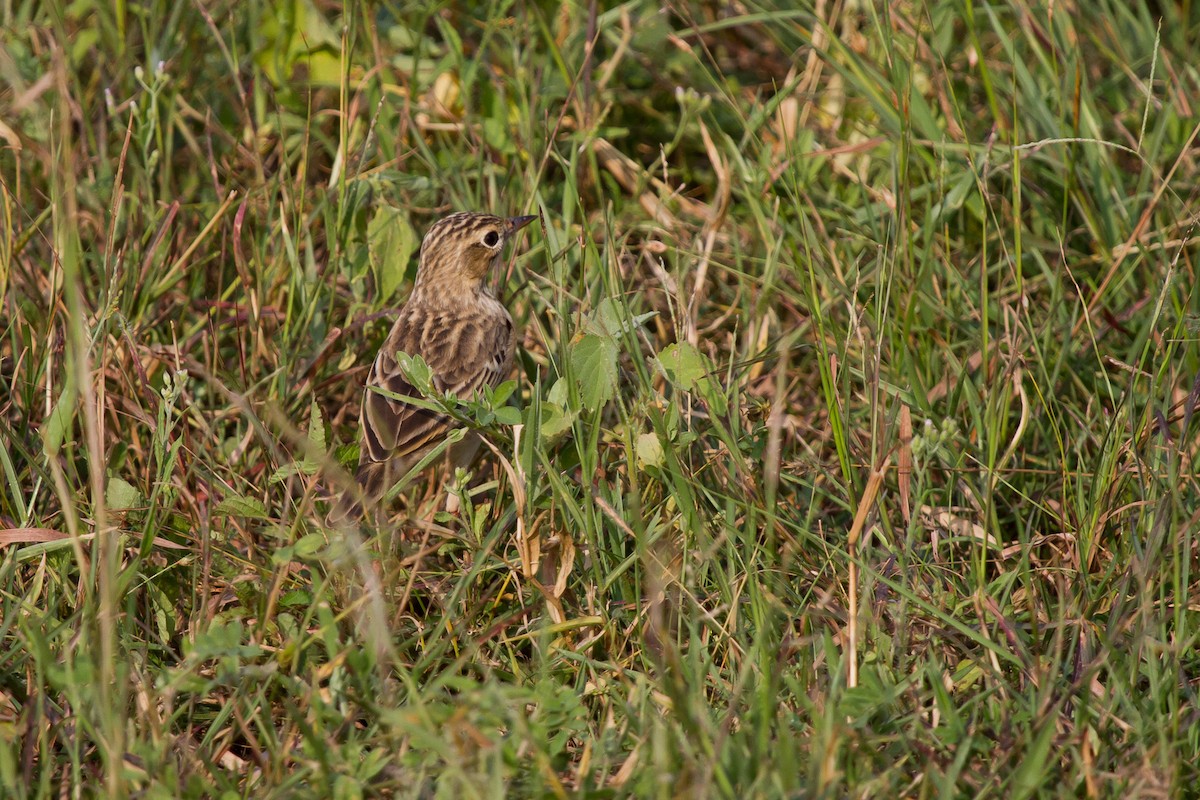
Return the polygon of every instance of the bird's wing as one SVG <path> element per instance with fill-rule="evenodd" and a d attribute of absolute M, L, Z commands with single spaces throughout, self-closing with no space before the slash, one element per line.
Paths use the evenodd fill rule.
<path fill-rule="evenodd" d="M 449 417 L 377 391 L 381 389 L 392 395 L 418 397 L 421 393 L 407 380 L 395 356 L 400 352 L 422 357 L 431 369 L 434 389 L 466 399 L 483 386 L 496 386 L 510 365 L 514 346 L 513 324 L 506 312 L 497 307 L 498 314 L 468 314 L 405 307 L 374 362 L 365 387 L 360 422 L 363 445 L 359 463 L 378 462 L 418 452 L 450 428 Z"/>

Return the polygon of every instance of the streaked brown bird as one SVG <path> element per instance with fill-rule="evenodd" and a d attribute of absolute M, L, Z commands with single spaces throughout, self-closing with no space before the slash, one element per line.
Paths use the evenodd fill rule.
<path fill-rule="evenodd" d="M 377 355 L 366 380 L 360 414 L 360 457 L 355 476 L 358 487 L 344 492 L 330 515 L 331 523 L 362 516 L 365 504 L 373 507 L 396 482 L 407 474 L 455 426 L 448 416 L 415 405 L 397 397 L 419 397 L 419 391 L 408 381 L 398 364 L 397 353 L 422 357 L 432 371 L 432 386 L 440 392 L 467 399 L 484 387 L 500 384 L 511 367 L 516 341 L 513 321 L 507 310 L 491 293 L 485 281 L 501 261 L 505 243 L 537 216 L 520 216 L 507 219 L 485 214 L 464 212 L 449 215 L 431 226 L 422 243 L 414 288 Z M 451 464 L 466 467 L 479 447 L 478 438 L 472 435 L 450 447 Z"/>

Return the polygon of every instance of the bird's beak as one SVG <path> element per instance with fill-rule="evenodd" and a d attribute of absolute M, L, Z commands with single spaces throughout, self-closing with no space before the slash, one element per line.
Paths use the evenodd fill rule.
<path fill-rule="evenodd" d="M 527 216 L 520 216 L 507 219 L 506 222 L 509 235 L 524 227 L 538 218 L 536 215 L 529 215 Z"/>

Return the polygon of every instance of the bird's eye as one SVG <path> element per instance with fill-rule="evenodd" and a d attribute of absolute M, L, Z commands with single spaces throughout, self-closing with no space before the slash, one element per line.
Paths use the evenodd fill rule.
<path fill-rule="evenodd" d="M 499 241 L 499 234 L 495 231 L 488 231 L 483 238 L 483 243 L 489 247 L 495 247 Z"/>

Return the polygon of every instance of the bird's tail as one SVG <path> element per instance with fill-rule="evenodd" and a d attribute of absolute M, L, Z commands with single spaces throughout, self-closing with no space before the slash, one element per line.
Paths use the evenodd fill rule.
<path fill-rule="evenodd" d="M 394 471 L 390 461 L 376 462 L 368 461 L 360 463 L 355 473 L 355 484 L 343 491 L 327 518 L 328 524 L 333 525 L 359 521 L 363 519 L 365 510 L 375 508 L 393 482 Z"/>

